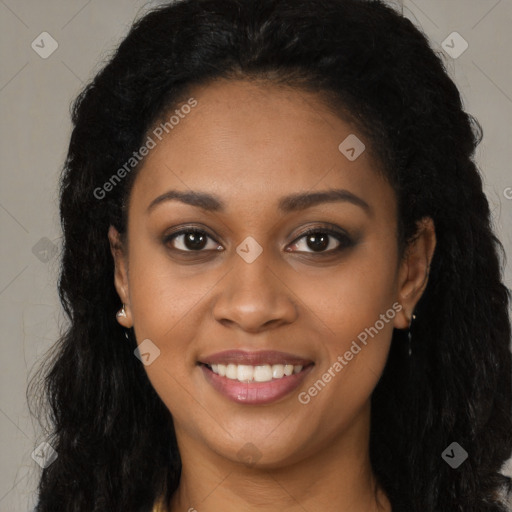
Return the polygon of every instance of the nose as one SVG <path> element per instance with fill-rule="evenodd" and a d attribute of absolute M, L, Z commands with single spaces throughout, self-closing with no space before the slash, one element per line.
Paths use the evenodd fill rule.
<path fill-rule="evenodd" d="M 255 333 L 294 322 L 297 317 L 298 311 L 297 303 L 292 292 L 283 279 L 283 273 L 272 267 L 264 256 L 265 250 L 254 262 L 248 263 L 235 254 L 233 267 L 221 282 L 221 288 L 214 305 L 213 310 L 214 318 L 225 326 L 230 327 L 236 327 L 247 332 Z"/>

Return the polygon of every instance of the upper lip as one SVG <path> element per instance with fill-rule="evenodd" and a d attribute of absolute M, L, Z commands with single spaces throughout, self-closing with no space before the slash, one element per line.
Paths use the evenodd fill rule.
<path fill-rule="evenodd" d="M 221 352 L 215 353 L 200 359 L 199 362 L 207 365 L 218 364 L 255 365 L 262 365 L 287 364 L 307 366 L 313 362 L 309 359 L 293 354 L 276 351 L 261 351 L 253 352 L 237 350 L 228 350 Z"/>

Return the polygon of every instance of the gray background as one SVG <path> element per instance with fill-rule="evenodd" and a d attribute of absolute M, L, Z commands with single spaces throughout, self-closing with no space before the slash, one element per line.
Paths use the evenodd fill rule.
<path fill-rule="evenodd" d="M 23 512 L 31 510 L 35 503 L 35 490 L 40 469 L 31 457 L 33 449 L 45 440 L 45 435 L 28 413 L 25 394 L 28 380 L 35 372 L 37 362 L 57 338 L 63 319 L 56 291 L 60 229 L 58 223 L 57 182 L 60 169 L 64 161 L 70 133 L 69 105 L 81 88 L 99 69 L 101 61 L 109 56 L 134 19 L 159 2 L 128 1 L 0 0 L 0 43 L 2 62 L 0 73 L 1 163 L 0 222 L 0 298 L 3 342 L 0 363 L 0 512 Z M 512 0 L 403 0 L 394 0 L 404 13 L 428 35 L 434 48 L 443 54 L 449 72 L 461 90 L 466 110 L 476 116 L 484 128 L 484 139 L 477 152 L 477 160 L 484 175 L 486 192 L 492 207 L 496 229 L 508 255 L 512 254 L 512 176 L 510 170 L 512 158 L 512 78 L 511 73 L 512 23 Z M 443 42 L 455 30 L 470 44 L 465 52 L 454 59 L 443 50 Z M 58 43 L 58 49 L 45 60 L 30 46 L 34 40 L 41 46 L 41 32 L 48 32 Z M 507 287 L 512 288 L 512 267 L 509 263 L 504 274 Z M 461 51 L 460 41 L 448 39 L 448 44 Z M 45 51 L 51 48 L 46 38 Z M 512 463 L 507 471 L 512 474 Z"/>

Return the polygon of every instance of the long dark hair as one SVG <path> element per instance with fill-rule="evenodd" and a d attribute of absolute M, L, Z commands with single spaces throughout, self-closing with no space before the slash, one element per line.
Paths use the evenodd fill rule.
<path fill-rule="evenodd" d="M 459 92 L 425 36 L 407 19 L 380 0 L 182 0 L 154 10 L 136 22 L 113 56 L 75 101 L 72 114 L 74 127 L 62 176 L 60 210 L 64 241 L 59 293 L 69 324 L 49 361 L 42 383 L 51 430 L 49 441 L 59 456 L 41 473 L 37 512 L 149 511 L 160 495 L 168 502 L 179 483 L 181 464 L 170 413 L 152 387 L 139 360 L 132 354 L 136 344 L 116 322 L 115 315 L 121 304 L 114 288 L 113 263 L 107 237 L 109 224 L 126 233 L 125 203 L 138 168 L 100 198 L 96 192 L 140 148 L 153 125 L 186 97 L 191 85 L 206 84 L 216 78 L 264 80 L 318 93 L 339 115 L 349 119 L 366 137 L 382 165 L 382 171 L 396 192 L 400 241 L 411 242 L 419 219 L 431 216 L 436 226 L 437 244 L 426 289 L 417 306 L 412 331 L 412 357 L 404 351 L 404 332 L 395 330 L 386 368 L 373 394 L 370 454 L 374 471 L 395 509 L 410 512 L 505 512 L 504 495 L 512 490 L 511 481 L 499 472 L 512 451 L 512 366 L 510 349 L 509 292 L 500 279 L 503 248 L 492 231 L 489 206 L 473 156 L 482 135 L 478 122 L 464 111 Z M 441 455 L 455 441 L 469 454 L 467 460 L 454 470 Z"/>

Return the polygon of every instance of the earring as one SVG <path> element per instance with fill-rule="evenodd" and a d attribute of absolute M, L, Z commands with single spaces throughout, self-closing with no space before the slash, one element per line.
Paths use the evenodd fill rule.
<path fill-rule="evenodd" d="M 122 307 L 116 314 L 116 316 L 117 318 L 122 317 L 126 318 L 126 315 L 125 306 L 124 303 Z"/>
<path fill-rule="evenodd" d="M 412 349 L 411 344 L 412 336 L 411 331 L 412 321 L 416 319 L 416 315 L 412 313 L 412 317 L 409 325 L 408 334 L 408 356 L 410 357 L 412 354 Z"/>

